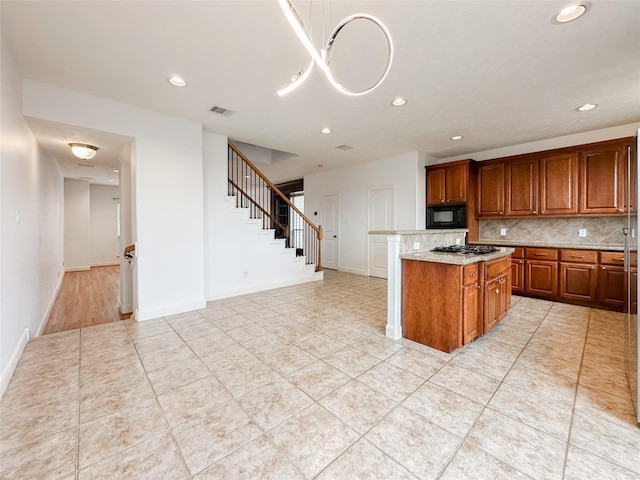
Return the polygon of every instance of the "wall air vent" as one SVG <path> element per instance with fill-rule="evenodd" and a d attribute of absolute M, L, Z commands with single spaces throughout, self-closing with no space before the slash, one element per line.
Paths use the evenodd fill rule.
<path fill-rule="evenodd" d="M 235 112 L 216 105 L 214 105 L 208 110 L 211 112 L 222 115 L 228 117 L 235 113 Z"/>
<path fill-rule="evenodd" d="M 76 178 L 79 178 L 77 179 L 88 180 L 92 180 L 92 177 L 88 177 L 80 176 Z"/>
<path fill-rule="evenodd" d="M 354 147 L 344 144 L 342 145 L 336 147 L 336 148 L 341 150 L 346 151 L 354 149 Z"/>
<path fill-rule="evenodd" d="M 82 167 L 91 168 L 95 168 L 95 165 L 87 164 L 77 164 L 77 166 Z"/>

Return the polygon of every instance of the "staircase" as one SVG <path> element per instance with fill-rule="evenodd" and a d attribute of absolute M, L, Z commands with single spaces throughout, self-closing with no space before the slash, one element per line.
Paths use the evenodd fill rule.
<path fill-rule="evenodd" d="M 246 278 L 249 271 L 258 272 L 264 278 L 252 279 L 252 283 L 257 282 L 281 286 L 322 279 L 321 252 L 322 229 L 314 224 L 270 181 L 229 141 L 228 146 L 228 196 L 226 200 L 229 209 L 227 217 L 233 224 L 233 230 L 243 233 L 236 239 L 250 255 L 253 266 L 240 267 Z M 255 268 L 257 262 L 260 268 Z"/>

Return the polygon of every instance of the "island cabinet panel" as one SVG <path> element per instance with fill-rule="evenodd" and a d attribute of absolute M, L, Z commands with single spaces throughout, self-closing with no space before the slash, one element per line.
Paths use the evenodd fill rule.
<path fill-rule="evenodd" d="M 511 276 L 512 293 L 517 294 L 521 294 L 524 290 L 524 248 L 520 247 L 515 247 L 512 255 Z"/>
<path fill-rule="evenodd" d="M 538 207 L 538 162 L 537 158 L 529 158 L 506 163 L 505 171 L 506 175 L 505 183 L 506 189 L 506 216 L 516 216 L 520 217 L 536 215 Z"/>
<path fill-rule="evenodd" d="M 492 163 L 484 163 L 478 169 L 477 208 L 478 217 L 494 217 L 504 215 L 505 180 L 504 175 L 505 166 L 504 162 Z"/>
<path fill-rule="evenodd" d="M 540 214 L 545 215 L 575 215 L 578 211 L 578 157 L 577 153 L 567 153 L 542 157 L 539 162 L 540 178 Z"/>
<path fill-rule="evenodd" d="M 485 334 L 491 330 L 499 321 L 505 317 L 511 304 L 511 256 L 485 263 L 485 270 L 484 300 L 483 317 L 483 333 Z"/>
<path fill-rule="evenodd" d="M 448 353 L 463 346 L 462 319 L 463 314 L 462 287 L 463 283 L 461 266 L 449 264 L 407 260 L 402 260 L 402 331 L 403 337 Z"/>
<path fill-rule="evenodd" d="M 464 284 L 463 291 L 463 344 L 467 344 L 482 334 L 482 321 L 481 300 L 480 296 L 482 287 L 480 281 L 481 281 L 479 264 L 475 263 L 464 267 L 463 272 L 463 280 Z"/>

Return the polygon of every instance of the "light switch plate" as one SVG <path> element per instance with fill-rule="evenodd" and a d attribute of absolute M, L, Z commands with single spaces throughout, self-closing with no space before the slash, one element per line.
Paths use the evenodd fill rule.
<path fill-rule="evenodd" d="M 415 242 L 413 245 L 413 249 L 415 250 L 419 250 L 420 248 L 420 242 Z"/>
<path fill-rule="evenodd" d="M 586 237 L 587 235 L 587 230 L 585 229 L 579 229 L 579 236 L 582 237 Z"/>

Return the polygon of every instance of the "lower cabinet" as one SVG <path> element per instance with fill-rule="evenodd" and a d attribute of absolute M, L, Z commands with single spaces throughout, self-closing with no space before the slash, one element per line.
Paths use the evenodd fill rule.
<path fill-rule="evenodd" d="M 524 293 L 535 296 L 551 298 L 556 297 L 558 293 L 558 250 L 545 248 L 527 248 L 525 252 L 525 282 Z"/>
<path fill-rule="evenodd" d="M 402 333 L 403 337 L 448 353 L 487 333 L 497 322 L 505 316 L 511 303 L 510 279 L 511 275 L 511 261 L 509 256 L 489 262 L 478 262 L 464 266 L 416 260 L 402 259 Z M 486 290 L 487 281 L 492 284 L 490 293 Z"/>
<path fill-rule="evenodd" d="M 624 267 L 605 265 L 600 265 L 599 279 L 600 283 L 599 288 L 599 302 L 608 306 L 620 308 L 624 308 L 626 284 Z"/>
<path fill-rule="evenodd" d="M 511 291 L 515 294 L 519 294 L 524 292 L 524 248 L 520 247 L 516 247 L 512 255 L 511 274 L 511 280 L 512 286 Z"/>
<path fill-rule="evenodd" d="M 483 326 L 484 334 L 489 331 L 506 315 L 511 303 L 511 258 L 505 258 L 486 263 L 485 271 Z"/>

